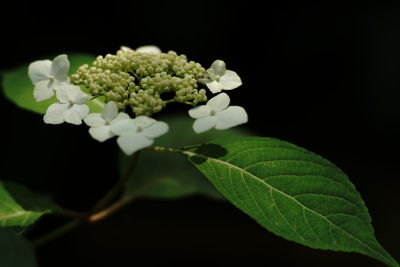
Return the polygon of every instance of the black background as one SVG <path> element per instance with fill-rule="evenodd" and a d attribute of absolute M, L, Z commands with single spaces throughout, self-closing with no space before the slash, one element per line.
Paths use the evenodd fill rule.
<path fill-rule="evenodd" d="M 183 1 L 143 2 L 131 1 L 128 3 L 112 2 L 83 7 L 83 3 L 53 3 L 40 6 L 36 3 L 3 9 L 9 16 L 2 16 L 1 68 L 8 68 L 57 54 L 81 51 L 96 54 L 114 53 L 122 44 L 132 47 L 149 44 L 156 44 L 164 50 L 174 50 L 207 67 L 216 59 L 222 59 L 242 77 L 243 86 L 231 92 L 232 102 L 245 107 L 251 117 L 247 126 L 262 136 L 269 136 L 289 141 L 322 155 L 336 164 L 348 174 L 368 206 L 378 240 L 395 258 L 399 259 L 398 240 L 400 236 L 398 154 L 400 127 L 400 5 L 395 2 L 367 1 L 360 5 L 343 4 L 336 1 L 283 1 L 263 6 L 245 0 L 237 4 L 230 1 Z M 358 254 L 313 250 L 282 239 L 273 235 L 228 203 L 217 203 L 198 196 L 174 201 L 139 200 L 112 217 L 93 225 L 84 226 L 36 251 L 40 266 L 168 266 L 184 265 L 223 266 L 381 266 L 376 261 Z M 55 127 L 43 124 L 41 117 L 19 109 L 1 96 L 0 110 L 2 121 L 2 174 L 4 178 L 25 183 L 34 190 L 53 193 L 57 202 L 71 209 L 86 211 L 117 180 L 116 157 L 118 150 L 113 141 L 100 145 L 88 136 L 85 128 L 65 125 Z M 61 224 L 64 220 L 46 218 L 33 230 L 37 234 Z"/>

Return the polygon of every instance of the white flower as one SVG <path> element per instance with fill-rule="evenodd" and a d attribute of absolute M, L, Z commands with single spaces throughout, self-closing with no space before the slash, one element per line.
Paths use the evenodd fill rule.
<path fill-rule="evenodd" d="M 131 51 L 151 53 L 161 53 L 161 49 L 159 47 L 152 45 L 148 45 L 144 46 L 141 46 L 137 48 L 134 50 L 132 48 L 125 46 L 121 46 L 121 48 L 119 48 L 123 51 Z"/>
<path fill-rule="evenodd" d="M 28 68 L 28 74 L 31 80 L 35 86 L 33 94 L 35 99 L 37 102 L 45 100 L 50 98 L 54 95 L 54 91 L 60 84 L 69 83 L 68 73 L 70 66 L 67 55 L 62 54 L 56 57 L 52 61 L 48 60 L 44 60 L 36 61 L 30 64 Z"/>
<path fill-rule="evenodd" d="M 84 118 L 84 122 L 90 127 L 89 132 L 92 137 L 100 142 L 104 142 L 116 135 L 110 131 L 110 126 L 120 121 L 130 119 L 128 114 L 122 112 L 118 114 L 118 109 L 116 103 L 109 101 L 104 107 L 101 114 L 99 113 L 92 113 Z"/>
<path fill-rule="evenodd" d="M 155 53 L 161 53 L 161 49 L 159 47 L 152 45 L 147 45 L 145 46 L 141 46 L 135 49 L 137 50 L 134 51 L 138 52 Z"/>
<path fill-rule="evenodd" d="M 163 122 L 155 120 L 149 117 L 145 116 L 139 116 L 134 119 L 123 120 L 111 125 L 111 130 L 114 134 L 119 135 L 117 142 L 120 147 L 124 152 L 125 154 L 130 155 L 139 150 L 146 147 L 151 145 L 154 141 L 153 139 L 167 133 L 169 128 L 167 124 Z"/>
<path fill-rule="evenodd" d="M 88 95 L 82 92 L 80 88 L 77 86 L 66 84 L 64 84 L 59 86 L 56 92 L 56 96 L 59 102 L 53 104 L 49 106 L 44 117 L 44 122 L 48 124 L 60 124 L 66 122 L 73 124 L 78 125 L 82 123 L 82 119 L 87 115 L 89 111 L 89 107 L 84 104 L 88 99 Z"/>
<path fill-rule="evenodd" d="M 126 52 L 129 51 L 135 51 L 133 49 L 127 46 L 121 46 L 120 49 L 121 50 Z"/>
<path fill-rule="evenodd" d="M 201 82 L 205 83 L 212 93 L 218 93 L 224 90 L 231 90 L 236 88 L 242 85 L 242 81 L 236 72 L 230 70 L 226 70 L 226 65 L 224 61 L 220 60 L 216 60 L 207 71 L 206 78 L 201 80 Z"/>
<path fill-rule="evenodd" d="M 229 106 L 230 100 L 229 96 L 225 93 L 221 93 L 209 100 L 206 105 L 202 105 L 195 108 L 189 110 L 189 114 L 192 118 L 196 119 L 193 125 L 193 128 L 196 133 L 200 133 L 204 132 L 213 128 L 220 130 L 226 129 L 248 122 L 248 117 L 246 112 L 243 107 L 237 106 Z"/>

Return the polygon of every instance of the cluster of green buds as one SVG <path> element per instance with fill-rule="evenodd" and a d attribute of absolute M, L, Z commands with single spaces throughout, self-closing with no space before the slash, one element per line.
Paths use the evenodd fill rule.
<path fill-rule="evenodd" d="M 149 116 L 160 111 L 169 103 L 176 102 L 183 103 L 195 106 L 200 102 L 207 101 L 206 89 L 199 89 L 199 81 L 205 78 L 206 71 L 200 64 L 193 61 L 189 61 L 185 55 L 179 55 L 173 51 L 166 53 L 153 53 L 137 51 L 123 47 L 115 55 L 109 54 L 105 56 L 98 56 L 96 60 L 90 66 L 86 64 L 79 67 L 76 73 L 71 76 L 71 83 L 77 85 L 82 85 L 88 88 L 90 94 L 94 97 L 100 97 L 106 102 L 112 101 L 116 103 L 119 110 L 126 110 L 129 106 L 136 116 L 143 115 Z"/>
<path fill-rule="evenodd" d="M 220 130 L 226 129 L 248 122 L 247 113 L 241 106 L 230 106 L 230 97 L 220 91 L 235 89 L 242 84 L 240 77 L 233 71 L 226 69 L 225 63 L 221 60 L 216 60 L 207 71 L 199 63 L 188 61 L 185 55 L 178 55 L 174 52 L 162 53 L 156 46 L 148 46 L 133 50 L 124 46 L 114 55 L 99 56 L 90 66 L 86 64 L 79 67 L 75 74 L 68 76 L 70 65 L 67 55 L 60 55 L 52 60 L 39 60 L 30 64 L 28 73 L 34 85 L 33 96 L 38 102 L 56 97 L 56 101 L 48 107 L 43 121 L 48 124 L 60 124 L 65 122 L 77 125 L 84 123 L 89 127 L 89 134 L 100 143 L 117 136 L 117 144 L 128 155 L 153 144 L 154 139 L 168 132 L 169 128 L 167 123 L 155 120 L 149 116 L 162 110 L 168 103 L 177 102 L 192 105 L 188 115 L 194 119 L 193 128 L 197 134 L 214 128 Z M 88 107 L 91 102 L 102 106 L 101 113 L 94 112 Z M 207 90 L 198 88 L 199 84 L 204 84 L 212 94 L 218 94 L 207 101 Z M 82 91 L 83 87 L 88 89 L 89 94 Z M 197 104 L 208 101 L 204 106 Z"/>

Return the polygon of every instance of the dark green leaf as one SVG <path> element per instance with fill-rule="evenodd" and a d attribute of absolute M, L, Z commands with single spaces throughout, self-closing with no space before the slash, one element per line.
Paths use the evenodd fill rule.
<path fill-rule="evenodd" d="M 141 153 L 137 168 L 127 184 L 125 195 L 139 194 L 141 197 L 162 198 L 177 198 L 195 194 L 202 194 L 214 198 L 220 198 L 222 197 L 202 174 L 197 171 L 186 159 L 179 155 L 173 154 L 168 155 L 144 150 Z M 195 134 L 192 128 L 193 120 L 188 116 L 174 115 L 160 118 L 160 120 L 167 122 L 170 127 L 168 134 L 156 139 L 155 145 L 162 145 L 176 147 L 180 147 L 205 142 L 217 138 L 231 136 L 244 136 L 249 133 L 240 128 L 222 131 L 213 130 L 200 134 Z M 120 163 L 123 174 L 127 169 L 127 167 L 132 160 L 132 157 L 127 157 L 121 154 Z"/>
<path fill-rule="evenodd" d="M 30 242 L 21 236 L 18 236 L 15 232 L 10 229 L 0 229 L 0 267 L 37 267 L 36 260 L 33 248 Z"/>
<path fill-rule="evenodd" d="M 7 226 L 20 226 L 24 227 L 33 223 L 43 215 L 50 212 L 56 206 L 50 202 L 48 198 L 30 191 L 21 185 L 9 182 L 0 181 L 0 226 L 4 227 Z"/>
<path fill-rule="evenodd" d="M 216 140 L 182 152 L 189 156 L 190 160 L 214 185 L 227 199 L 270 231 L 282 237 L 314 248 L 356 252 L 369 256 L 392 266 L 399 266 L 396 262 L 375 239 L 370 217 L 362 199 L 346 175 L 333 164 L 317 155 L 294 145 L 273 138 L 243 137 L 235 137 Z"/>
<path fill-rule="evenodd" d="M 29 63 L 11 71 L 4 73 L 2 83 L 5 96 L 10 100 L 20 107 L 40 114 L 44 114 L 50 104 L 56 102 L 56 98 L 54 97 L 48 100 L 40 102 L 36 102 L 33 97 L 33 92 L 34 86 L 28 76 L 28 69 Z M 95 56 L 84 54 L 70 54 L 68 56 L 71 66 L 70 70 L 70 74 L 74 73 L 78 67 L 84 64 L 88 64 L 95 60 Z M 101 106 L 97 105 L 96 102 L 91 101 L 88 104 L 92 112 L 98 112 L 101 110 Z M 52 59 L 51 57 L 48 58 Z"/>

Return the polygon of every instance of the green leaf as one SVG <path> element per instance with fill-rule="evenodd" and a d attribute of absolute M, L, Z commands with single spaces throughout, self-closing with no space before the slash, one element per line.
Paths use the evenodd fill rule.
<path fill-rule="evenodd" d="M 33 92 L 34 86 L 28 76 L 28 68 L 29 64 L 25 64 L 25 65 L 4 73 L 2 83 L 5 96 L 19 107 L 41 114 L 45 113 L 49 105 L 56 102 L 56 96 L 48 100 L 40 102 L 36 102 L 33 97 Z M 70 74 L 75 72 L 80 65 L 92 63 L 95 59 L 93 55 L 75 53 L 68 55 L 69 60 L 71 65 L 70 70 Z M 101 112 L 101 106 L 94 101 L 88 102 L 91 112 Z M 85 91 L 85 87 L 81 89 Z"/>
<path fill-rule="evenodd" d="M 20 226 L 24 227 L 34 223 L 38 219 L 45 214 L 51 212 L 55 207 L 47 197 L 34 193 L 21 185 L 9 182 L 0 181 L 0 226 L 4 227 L 9 226 Z"/>
<path fill-rule="evenodd" d="M 172 154 L 168 155 L 145 150 L 141 152 L 137 168 L 128 182 L 124 195 L 129 196 L 133 194 L 143 197 L 154 198 L 178 198 L 195 194 L 201 194 L 215 199 L 219 199 L 223 198 L 203 175 L 196 170 L 187 160 L 179 155 Z M 189 116 L 177 115 L 160 117 L 159 119 L 168 123 L 170 128 L 168 134 L 156 139 L 155 145 L 161 145 L 177 147 L 181 147 L 208 141 L 217 138 L 231 136 L 244 136 L 250 133 L 239 127 L 229 130 L 221 131 L 213 130 L 200 134 L 195 134 L 192 128 L 193 120 Z M 127 157 L 121 154 L 120 161 L 121 173 L 125 173 L 133 157 Z"/>
<path fill-rule="evenodd" d="M 36 260 L 33 248 L 30 242 L 21 236 L 18 236 L 15 232 L 10 229 L 0 229 L 0 266 L 5 267 L 37 267 Z"/>
<path fill-rule="evenodd" d="M 391 266 L 398 266 L 397 262 L 385 251 L 375 238 L 370 217 L 362 199 L 346 175 L 332 163 L 313 153 L 289 143 L 270 138 L 246 137 L 235 137 L 216 140 L 184 151 L 191 161 L 214 185 L 229 201 L 253 218 L 266 229 L 282 237 L 313 248 L 355 252 L 370 256 Z"/>

